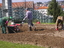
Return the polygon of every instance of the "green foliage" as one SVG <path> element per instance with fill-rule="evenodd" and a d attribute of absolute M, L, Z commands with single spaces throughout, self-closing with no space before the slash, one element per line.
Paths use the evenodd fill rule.
<path fill-rule="evenodd" d="M 60 6 L 59 4 L 58 6 L 58 2 L 55 1 L 57 0 L 52 0 L 49 5 L 48 12 L 49 15 L 53 15 L 53 21 L 55 22 L 58 16 L 60 16 L 62 12 L 62 10 Z"/>
<path fill-rule="evenodd" d="M 45 48 L 43 47 L 36 46 L 25 44 L 17 44 L 8 42 L 2 41 L 0 41 L 0 48 Z"/>
<path fill-rule="evenodd" d="M 61 16 L 64 16 L 64 10 L 61 14 Z"/>

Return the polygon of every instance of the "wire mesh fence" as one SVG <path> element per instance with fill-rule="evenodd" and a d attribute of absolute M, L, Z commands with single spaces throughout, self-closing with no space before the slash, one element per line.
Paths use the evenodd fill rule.
<path fill-rule="evenodd" d="M 25 10 L 26 8 L 30 8 L 30 10 L 31 10 L 33 14 L 32 13 L 33 17 L 33 22 L 38 22 L 38 21 L 42 23 L 52 23 L 53 21 L 53 17 L 52 17 L 48 15 L 43 14 L 44 11 L 43 11 L 43 9 L 38 9 L 40 7 L 38 6 L 37 8 L 34 2 L 33 1 L 29 1 L 27 2 L 16 2 L 14 3 L 13 1 L 12 6 L 12 18 L 13 16 L 14 20 L 18 21 L 16 20 L 23 20 L 23 19 L 25 16 L 26 11 Z M 2 9 L 0 7 L 0 17 L 2 17 Z M 48 9 L 45 9 L 44 10 L 46 10 Z M 36 8 L 35 9 L 35 7 L 36 7 Z"/>

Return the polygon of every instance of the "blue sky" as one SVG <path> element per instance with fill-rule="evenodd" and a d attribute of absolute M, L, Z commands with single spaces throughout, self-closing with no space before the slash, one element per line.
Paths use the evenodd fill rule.
<path fill-rule="evenodd" d="M 52 1 L 50 0 L 27 0 L 26 1 L 30 1 L 39 2 L 43 2 Z M 24 2 L 25 0 L 12 0 L 12 2 Z M 0 0 L 0 4 L 2 1 L 3 0 Z M 62 0 L 56 0 L 59 1 L 64 1 Z"/>

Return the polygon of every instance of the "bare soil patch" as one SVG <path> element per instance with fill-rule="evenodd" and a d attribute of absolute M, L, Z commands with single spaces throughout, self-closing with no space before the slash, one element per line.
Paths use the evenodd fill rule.
<path fill-rule="evenodd" d="M 48 24 L 50 25 L 46 24 L 35 24 L 37 30 L 35 31 L 28 31 L 28 25 L 26 24 L 22 24 L 24 25 L 20 27 L 21 31 L 17 33 L 11 33 L 5 34 L 1 34 L 1 27 L 0 30 L 0 40 L 12 42 L 16 43 L 25 44 L 30 44 L 35 45 L 48 47 L 55 48 L 64 48 L 64 30 L 58 30 L 60 31 L 55 30 L 55 25 L 52 25 Z"/>

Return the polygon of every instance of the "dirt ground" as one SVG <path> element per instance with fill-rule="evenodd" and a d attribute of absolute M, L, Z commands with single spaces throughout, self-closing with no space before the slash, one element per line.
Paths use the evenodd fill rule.
<path fill-rule="evenodd" d="M 1 32 L 1 27 L 0 30 L 0 40 L 11 42 L 16 43 L 24 44 L 28 44 L 40 46 L 43 46 L 47 48 L 64 48 L 64 30 L 58 30 L 60 31 L 55 30 L 55 25 L 52 25 L 48 24 L 50 25 L 46 24 L 35 24 L 36 30 L 37 31 L 28 31 L 28 25 L 26 24 L 22 24 L 24 25 L 20 27 L 21 31 L 17 33 L 13 33 L 3 34 Z"/>

